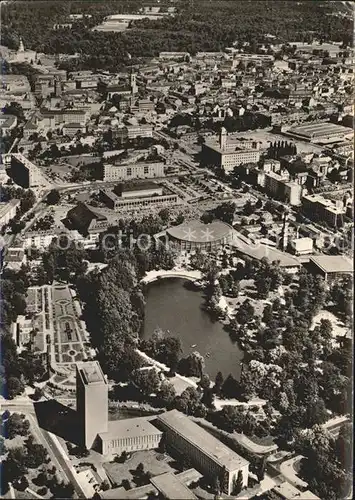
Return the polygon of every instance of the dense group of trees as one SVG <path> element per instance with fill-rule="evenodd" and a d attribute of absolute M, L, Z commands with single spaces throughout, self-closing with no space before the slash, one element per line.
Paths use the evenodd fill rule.
<path fill-rule="evenodd" d="M 49 461 L 47 451 L 44 446 L 35 442 L 33 436 L 29 434 L 23 446 L 11 447 L 8 451 L 6 458 L 2 463 L 1 486 L 1 495 L 7 493 L 8 489 L 8 483 L 12 483 L 16 489 L 22 491 L 28 487 L 28 482 L 26 475 L 29 469 L 37 469 L 45 464 Z M 28 435 L 29 422 L 18 415 L 15 423 L 15 413 L 11 418 L 11 423 L 7 422 L 8 429 L 11 428 L 11 432 L 18 430 L 20 435 Z M 16 436 L 12 435 L 7 436 L 11 439 Z"/>
<path fill-rule="evenodd" d="M 286 293 L 284 302 L 277 298 L 269 305 L 265 306 L 262 317 L 256 318 L 252 307 L 241 316 L 241 307 L 236 316 L 236 330 L 239 324 L 238 334 L 247 342 L 247 354 L 239 383 L 230 380 L 227 392 L 230 397 L 249 397 L 258 396 L 268 399 L 282 415 L 277 423 L 275 434 L 285 442 L 291 441 L 297 429 L 310 428 L 314 425 L 324 423 L 329 417 L 329 410 L 334 414 L 343 414 L 350 411 L 351 393 L 351 342 L 345 338 L 339 339 L 335 347 L 332 341 L 333 335 L 331 321 L 322 319 L 319 325 L 312 325 L 314 316 L 329 303 L 332 291 L 328 291 L 323 280 L 301 271 L 298 286 Z M 244 320 L 255 333 L 255 344 L 248 344 L 247 332 L 243 328 Z M 339 289 L 339 285 L 334 285 L 332 290 Z M 266 274 L 262 280 L 268 279 Z M 272 271 L 272 265 L 267 268 Z"/>
<path fill-rule="evenodd" d="M 11 399 L 23 392 L 26 384 L 32 384 L 36 381 L 42 380 L 46 372 L 42 359 L 30 350 L 25 350 L 18 354 L 16 345 L 9 333 L 2 332 L 1 337 L 2 361 L 2 365 L 0 375 L 0 380 L 2 388 L 2 393 L 5 398 Z"/>
<path fill-rule="evenodd" d="M 226 117 L 221 125 L 226 128 L 227 132 L 242 132 L 250 130 L 256 130 L 256 129 L 269 127 L 271 124 L 271 116 L 267 116 L 261 113 L 251 112 L 246 112 L 241 116 Z M 209 121 L 204 125 L 209 128 Z"/>
<path fill-rule="evenodd" d="M 126 380 L 132 371 L 141 366 L 141 360 L 134 350 L 134 341 L 137 337 L 141 327 L 144 315 L 144 298 L 139 285 L 134 264 L 129 259 L 129 254 L 122 253 L 111 260 L 108 266 L 100 272 L 94 271 L 82 277 L 78 282 L 78 289 L 80 297 L 84 304 L 84 316 L 90 333 L 93 346 L 99 350 L 99 358 L 106 373 L 114 380 Z"/>
<path fill-rule="evenodd" d="M 277 41 L 302 40 L 311 41 L 313 37 L 344 42 L 350 45 L 352 35 L 350 19 L 333 15 L 337 7 L 330 3 L 320 5 L 316 2 L 298 2 L 291 5 L 283 1 L 254 2 L 240 1 L 237 6 L 225 0 L 212 3 L 203 0 L 191 3 L 178 3 L 178 14 L 154 21 L 145 19 L 131 23 L 130 29 L 122 33 L 92 31 L 92 27 L 104 20 L 105 16 L 119 12 L 136 12 L 143 5 L 139 0 L 128 2 L 107 2 L 105 6 L 100 2 L 72 3 L 68 1 L 58 3 L 50 1 L 44 7 L 41 2 L 28 2 L 24 8 L 20 8 L 19 4 L 6 4 L 3 9 L 1 43 L 12 48 L 18 48 L 19 38 L 23 37 L 26 46 L 39 52 L 55 54 L 61 53 L 80 54 L 79 60 L 70 63 L 67 67 L 107 69 L 117 69 L 128 62 L 127 52 L 132 55 L 132 62 L 137 62 L 142 57 L 153 57 L 161 51 L 188 51 L 193 54 L 199 51 L 217 51 L 229 46 L 237 39 L 240 47 L 247 41 L 251 51 L 257 51 L 261 43 L 270 44 L 266 34 L 274 35 Z M 73 12 L 89 14 L 93 17 L 72 22 L 72 28 L 62 27 L 54 29 L 55 24 L 69 21 L 68 15 Z"/>
<path fill-rule="evenodd" d="M 297 437 L 295 447 L 297 451 L 305 457 L 301 462 L 300 474 L 308 482 L 310 490 L 322 498 L 333 500 L 340 498 L 345 498 L 349 493 L 352 481 L 352 429 L 352 425 L 349 423 L 342 426 L 336 439 L 329 433 L 325 431 L 319 426 L 315 426 L 305 434 L 299 434 Z"/>
<path fill-rule="evenodd" d="M 18 354 L 16 345 L 10 332 L 10 327 L 12 322 L 16 321 L 18 315 L 22 315 L 26 314 L 26 294 L 29 283 L 28 269 L 23 265 L 20 270 L 16 271 L 9 269 L 4 269 L 1 278 L 1 299 L 0 301 L 1 327 L 0 331 L 1 341 L 2 363 L 0 373 L 0 381 L 2 388 L 2 393 L 4 397 L 11 399 L 23 392 L 25 383 L 33 384 L 34 381 L 41 380 L 45 373 L 45 369 L 42 359 L 33 352 L 31 344 L 26 347 L 29 347 Z"/>
<path fill-rule="evenodd" d="M 75 242 L 69 239 L 64 235 L 53 239 L 47 251 L 42 254 L 43 269 L 42 267 L 44 283 L 52 283 L 54 279 L 68 282 L 70 280 L 74 282 L 86 272 L 87 268 L 87 253 L 82 247 Z"/>
<path fill-rule="evenodd" d="M 101 258 L 107 261 L 121 251 L 130 261 L 135 268 L 139 278 L 143 277 L 146 272 L 155 269 L 171 269 L 174 265 L 176 254 L 172 247 L 164 244 L 164 242 L 156 242 L 153 236 L 164 228 L 170 220 L 170 212 L 163 208 L 157 215 L 151 215 L 143 216 L 141 220 L 133 219 L 129 221 L 119 220 L 117 226 L 109 228 L 106 232 L 100 234 L 100 238 Z"/>
<path fill-rule="evenodd" d="M 150 356 L 159 361 L 169 366 L 174 371 L 176 370 L 182 349 L 180 339 L 176 337 L 167 334 L 160 330 L 154 332 L 152 337 L 146 340 L 142 340 L 139 347 Z"/>
<path fill-rule="evenodd" d="M 18 199 L 20 200 L 20 204 L 17 208 L 15 217 L 6 225 L 3 225 L 1 229 L 3 235 L 7 227 L 9 227 L 13 233 L 17 233 L 21 231 L 25 226 L 25 222 L 21 220 L 22 216 L 32 208 L 36 200 L 36 197 L 34 193 L 31 189 L 24 189 L 20 187 L 12 185 L 8 185 L 4 186 L 1 186 L 0 194 L 2 202 L 6 202 L 11 200 Z"/>

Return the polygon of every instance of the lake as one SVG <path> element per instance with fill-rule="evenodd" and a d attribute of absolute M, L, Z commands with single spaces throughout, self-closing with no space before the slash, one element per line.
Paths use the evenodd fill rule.
<path fill-rule="evenodd" d="M 213 380 L 219 370 L 225 378 L 230 374 L 239 379 L 240 373 L 240 363 L 243 357 L 243 353 L 235 342 L 231 341 L 228 333 L 220 322 L 213 322 L 210 317 L 201 307 L 204 301 L 202 292 L 188 289 L 184 285 L 189 282 L 180 278 L 166 278 L 151 283 L 147 286 L 146 294 L 145 322 L 142 336 L 147 339 L 153 335 L 155 329 L 160 328 L 165 331 L 169 330 L 171 335 L 179 337 L 181 341 L 184 357 L 196 350 L 204 357 L 206 366 L 205 370 Z M 209 351 L 210 357 L 205 356 Z M 196 347 L 192 347 L 195 343 Z"/>

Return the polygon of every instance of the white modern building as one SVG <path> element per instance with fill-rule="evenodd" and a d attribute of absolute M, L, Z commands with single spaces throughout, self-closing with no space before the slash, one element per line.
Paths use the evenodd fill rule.
<path fill-rule="evenodd" d="M 147 163 L 141 162 L 142 163 L 123 164 L 117 165 L 105 164 L 103 171 L 103 181 L 119 181 L 126 180 L 162 177 L 164 176 L 164 163 L 160 162 L 151 162 Z"/>
<path fill-rule="evenodd" d="M 248 483 L 249 462 L 240 456 L 206 431 L 182 413 L 177 410 L 172 410 L 161 414 L 157 418 L 157 424 L 165 433 L 166 440 L 167 444 L 176 450 L 179 454 L 188 456 L 194 467 L 203 474 L 214 479 L 219 476 L 222 491 L 228 495 L 232 494 L 239 472 L 241 472 L 243 480 L 243 487 L 246 487 Z"/>

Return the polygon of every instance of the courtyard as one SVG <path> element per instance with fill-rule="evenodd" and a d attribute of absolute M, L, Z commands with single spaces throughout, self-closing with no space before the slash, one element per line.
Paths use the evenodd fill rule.
<path fill-rule="evenodd" d="M 144 472 L 147 473 L 149 472 L 152 477 L 168 472 L 175 474 L 182 471 L 182 468 L 178 462 L 165 453 L 160 453 L 155 450 L 149 450 L 145 451 L 139 451 L 132 454 L 124 463 L 110 462 L 103 465 L 107 475 L 112 483 L 120 486 L 123 480 L 128 480 L 132 488 L 141 485 L 136 470 L 141 462 L 144 466 Z"/>

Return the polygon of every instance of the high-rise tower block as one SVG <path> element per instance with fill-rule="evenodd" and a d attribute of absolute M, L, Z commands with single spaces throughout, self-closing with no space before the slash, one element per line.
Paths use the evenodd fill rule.
<path fill-rule="evenodd" d="M 80 439 L 81 443 L 88 449 L 92 448 L 97 435 L 108 430 L 108 384 L 98 361 L 89 361 L 87 362 L 81 362 L 76 364 L 76 388 L 77 410 L 79 417 L 81 434 Z"/>

